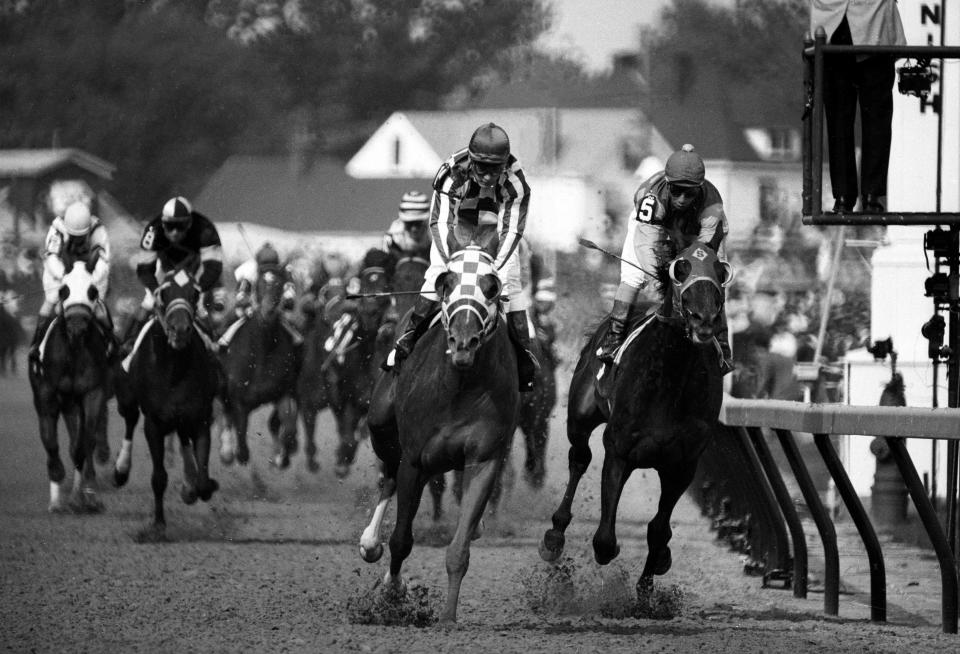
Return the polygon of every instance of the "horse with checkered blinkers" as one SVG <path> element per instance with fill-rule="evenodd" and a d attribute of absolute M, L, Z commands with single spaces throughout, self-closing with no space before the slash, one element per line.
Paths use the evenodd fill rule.
<path fill-rule="evenodd" d="M 28 373 L 39 423 L 40 436 L 47 455 L 47 470 L 50 483 L 50 511 L 60 511 L 67 507 L 62 496 L 62 487 L 66 474 L 59 452 L 57 429 L 59 418 L 63 417 L 70 439 L 69 452 L 75 470 L 70 507 L 80 512 L 100 512 L 104 507 L 96 494 L 94 454 L 97 443 L 97 430 L 103 426 L 110 383 L 110 367 L 106 337 L 95 323 L 94 308 L 99 292 L 92 275 L 97 258 L 95 254 L 89 261 L 76 261 L 62 281 L 58 314 L 41 342 L 39 359 L 31 364 Z"/>
<path fill-rule="evenodd" d="M 554 562 L 564 550 L 564 532 L 571 520 L 571 507 L 578 483 L 591 462 L 590 435 L 597 426 L 606 422 L 603 440 L 605 450 L 601 481 L 601 518 L 592 542 L 597 563 L 607 564 L 620 553 L 615 534 L 616 513 L 622 490 L 631 473 L 638 468 L 654 468 L 660 477 L 661 491 L 657 513 L 647 526 L 648 555 L 637 586 L 639 593 L 651 589 L 654 575 L 664 575 L 673 564 L 668 544 L 672 534 L 669 522 L 674 506 L 693 479 L 699 458 L 715 430 L 722 401 L 722 378 L 719 346 L 714 338 L 723 310 L 725 286 L 732 280 L 732 268 L 703 243 L 695 242 L 670 260 L 666 243 L 656 275 L 665 300 L 657 311 L 633 325 L 618 353 L 614 370 L 608 370 L 595 355 L 606 330 L 603 323 L 583 347 L 569 387 L 567 433 L 570 444 L 568 486 L 540 546 L 541 558 Z"/>
<path fill-rule="evenodd" d="M 210 431 L 214 398 L 222 388 L 223 379 L 220 367 L 194 322 L 200 291 L 192 275 L 181 267 L 167 273 L 156 293 L 156 312 L 141 331 L 135 348 L 119 368 L 116 389 L 117 404 L 126 426 L 124 440 L 114 468 L 114 480 L 117 486 L 123 486 L 129 478 L 132 436 L 141 412 L 144 419 L 144 431 L 153 466 L 151 481 L 154 497 L 153 529 L 162 537 L 165 525 L 163 497 L 168 481 L 164 458 L 166 435 L 176 432 L 180 442 L 184 476 L 181 498 L 186 504 L 193 504 L 198 498 L 207 502 L 220 485 L 209 476 Z"/>
<path fill-rule="evenodd" d="M 374 391 L 368 420 L 374 449 L 384 464 L 380 497 L 371 522 L 360 537 L 361 556 L 370 562 L 380 559 L 383 549 L 378 536 L 384 513 L 394 491 L 398 502 L 396 525 L 389 543 L 391 558 L 387 583 L 402 587 L 401 566 L 413 548 L 412 524 L 425 486 L 432 476 L 453 470 L 464 470 L 469 483 L 463 495 L 458 525 L 447 551 L 448 591 L 441 621 L 455 622 L 460 586 L 469 564 L 469 541 L 479 536 L 480 520 L 502 466 L 517 424 L 520 400 L 516 376 L 516 352 L 501 314 L 499 300 L 502 284 L 494 267 L 492 253 L 472 244 L 451 256 L 447 270 L 438 277 L 435 288 L 441 304 L 441 318 L 429 327 L 397 372 L 382 371 Z"/>

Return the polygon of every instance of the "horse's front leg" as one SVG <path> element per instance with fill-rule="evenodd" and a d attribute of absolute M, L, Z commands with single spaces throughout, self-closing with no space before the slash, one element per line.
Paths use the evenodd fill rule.
<path fill-rule="evenodd" d="M 104 504 L 98 497 L 96 491 L 96 473 L 94 463 L 94 453 L 98 445 L 97 438 L 97 429 L 101 425 L 102 415 L 106 410 L 106 399 L 102 390 L 95 390 L 86 394 L 79 404 L 76 420 L 72 421 L 77 433 L 71 434 L 73 459 L 79 483 L 74 486 L 74 499 L 77 510 L 88 513 L 98 513 L 104 510 Z"/>
<path fill-rule="evenodd" d="M 304 430 L 306 463 L 308 471 L 315 473 L 321 468 L 317 459 L 317 449 L 315 437 L 317 414 L 318 410 L 314 407 L 310 405 L 304 405 L 301 401 L 298 411 L 300 415 Z"/>
<path fill-rule="evenodd" d="M 297 405 L 293 396 L 285 396 L 276 402 L 270 416 L 269 429 L 274 445 L 274 454 L 270 463 L 281 469 L 287 469 L 290 464 L 290 458 L 297 450 L 296 429 Z"/>
<path fill-rule="evenodd" d="M 410 554 L 413 544 L 412 526 L 421 500 L 424 487 L 428 478 L 419 470 L 413 467 L 409 462 L 401 460 L 396 479 L 397 505 L 396 523 L 389 542 L 391 558 L 389 571 L 384 582 L 400 588 L 403 584 L 400 572 L 403 562 Z"/>
<path fill-rule="evenodd" d="M 151 484 L 154 496 L 154 520 L 153 525 L 156 531 L 162 533 L 166 523 L 164 512 L 163 498 L 168 482 L 168 475 L 165 468 L 165 438 L 167 430 L 150 416 L 145 416 L 144 423 L 144 431 L 153 466 Z"/>
<path fill-rule="evenodd" d="M 478 532 L 480 521 L 503 465 L 503 457 L 471 465 L 469 484 L 462 497 L 461 511 L 456 530 L 446 552 L 446 569 L 448 576 L 448 590 L 444 608 L 440 618 L 441 622 L 449 623 L 456 622 L 459 597 L 462 581 L 469 567 L 470 551 L 470 542 Z"/>
<path fill-rule="evenodd" d="M 58 428 L 59 412 L 55 409 L 48 409 L 38 414 L 40 437 L 44 448 L 47 454 L 47 471 L 50 488 L 50 499 L 48 507 L 49 512 L 60 512 L 66 509 L 63 497 L 63 483 L 65 479 L 66 473 L 59 451 L 58 436 Z"/>
<path fill-rule="evenodd" d="M 249 461 L 250 457 L 250 453 L 247 440 L 247 431 L 250 408 L 238 402 L 231 404 L 228 411 L 229 418 L 236 436 L 236 460 L 242 465 L 246 465 Z"/>
<path fill-rule="evenodd" d="M 359 411 L 354 401 L 350 400 L 344 403 L 336 414 L 339 442 L 336 453 L 335 475 L 342 479 L 349 475 L 351 467 L 355 460 L 358 444 L 356 432 L 359 421 Z"/>
<path fill-rule="evenodd" d="M 567 423 L 567 435 L 570 446 L 568 457 L 568 480 L 563 497 L 557 509 L 552 516 L 552 528 L 546 531 L 540 546 L 539 551 L 542 559 L 549 562 L 557 560 L 562 553 L 565 543 L 565 531 L 572 519 L 571 507 L 580 480 L 587 470 L 592 459 L 592 454 L 589 443 L 590 434 L 604 420 L 594 400 L 593 377 L 582 373 L 575 376 L 570 388 Z"/>
<path fill-rule="evenodd" d="M 672 536 L 670 521 L 675 506 L 692 481 L 696 471 L 697 461 L 695 460 L 684 467 L 658 470 L 661 488 L 661 493 L 657 512 L 648 525 L 647 533 L 648 553 L 641 576 L 637 584 L 637 589 L 641 592 L 652 588 L 654 575 L 662 575 L 669 571 L 672 565 L 672 556 L 668 544 Z"/>
<path fill-rule="evenodd" d="M 600 565 L 606 565 L 618 555 L 620 550 L 616 537 L 615 529 L 617 509 L 623 488 L 632 471 L 625 460 L 617 454 L 615 446 L 612 442 L 607 441 L 613 439 L 609 436 L 609 426 L 604 436 L 605 450 L 603 466 L 601 476 L 601 517 L 593 539 L 593 544 L 595 559 Z"/>

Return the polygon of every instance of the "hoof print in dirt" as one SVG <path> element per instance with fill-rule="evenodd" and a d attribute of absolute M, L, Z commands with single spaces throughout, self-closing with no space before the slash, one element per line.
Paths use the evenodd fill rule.
<path fill-rule="evenodd" d="M 423 586 L 412 585 L 397 587 L 379 582 L 372 589 L 360 591 L 358 595 L 348 600 L 346 609 L 349 622 L 356 624 L 425 627 L 437 624 L 437 613 L 434 607 L 440 604 L 441 598 L 437 593 Z"/>

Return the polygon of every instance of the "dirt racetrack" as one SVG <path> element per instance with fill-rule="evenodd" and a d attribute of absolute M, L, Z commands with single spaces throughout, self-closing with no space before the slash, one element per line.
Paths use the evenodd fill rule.
<path fill-rule="evenodd" d="M 631 600 L 645 551 L 645 521 L 653 515 L 658 485 L 654 474 L 634 475 L 625 492 L 617 531 L 623 548 L 618 559 L 604 568 L 593 562 L 590 542 L 598 514 L 598 481 L 602 450 L 598 430 L 593 443 L 596 456 L 575 503 L 560 582 L 555 566 L 541 562 L 536 548 L 565 481 L 566 449 L 561 407 L 553 418 L 546 489 L 533 493 L 518 474 L 497 516 L 486 518 L 484 535 L 473 544 L 470 569 L 464 582 L 457 627 L 358 625 L 356 609 L 387 570 L 389 552 L 376 564 L 365 564 L 358 555 L 358 538 L 372 510 L 377 469 L 369 443 L 364 441 L 353 473 L 341 483 L 333 474 L 332 420 L 323 416 L 319 444 L 325 457 L 320 473 L 309 474 L 300 456 L 286 472 L 269 468 L 264 410 L 254 414 L 251 465 L 226 467 L 213 454 L 212 473 L 222 486 L 209 504 L 184 505 L 179 499 L 180 460 L 174 457 L 166 496 L 168 542 L 140 543 L 139 533 L 151 521 L 150 463 L 141 431 L 137 433 L 131 482 L 121 490 L 112 489 L 108 466 L 101 469 L 101 496 L 107 508 L 101 515 L 50 515 L 44 458 L 25 374 L 19 376 L 0 380 L 0 578 L 0 649 L 13 652 L 732 652 L 960 652 L 959 637 L 940 633 L 937 563 L 910 550 L 887 549 L 889 624 L 870 624 L 863 552 L 841 550 L 844 593 L 839 618 L 824 617 L 822 593 L 796 600 L 788 590 L 762 589 L 759 578 L 744 576 L 738 556 L 718 544 L 692 501 L 684 497 L 674 515 L 674 567 L 660 582 L 683 593 L 679 615 L 671 619 L 611 617 Z M 419 540 L 404 568 L 409 587 L 424 589 L 437 612 L 445 589 L 444 548 L 423 543 L 442 538 L 444 528 L 431 525 L 425 501 L 414 532 Z M 111 444 L 115 455 L 120 439 L 120 419 L 111 414 Z M 456 506 L 447 493 L 447 526 L 456 518 Z M 560 371 L 561 398 L 570 373 Z M 519 470 L 519 448 L 514 448 L 513 467 Z M 822 562 L 810 560 L 813 577 Z M 811 537 L 811 556 L 821 552 Z"/>

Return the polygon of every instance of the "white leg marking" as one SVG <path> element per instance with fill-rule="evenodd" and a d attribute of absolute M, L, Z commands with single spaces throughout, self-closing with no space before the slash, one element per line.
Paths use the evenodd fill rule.
<path fill-rule="evenodd" d="M 360 547 L 368 551 L 374 549 L 379 543 L 380 529 L 387 508 L 390 502 L 390 497 L 379 501 L 375 509 L 374 514 L 370 523 L 363 532 L 360 539 Z"/>
<path fill-rule="evenodd" d="M 117 471 L 123 474 L 129 473 L 131 467 L 132 451 L 132 442 L 124 439 L 122 442 L 120 451 L 118 455 L 115 467 Z"/>

